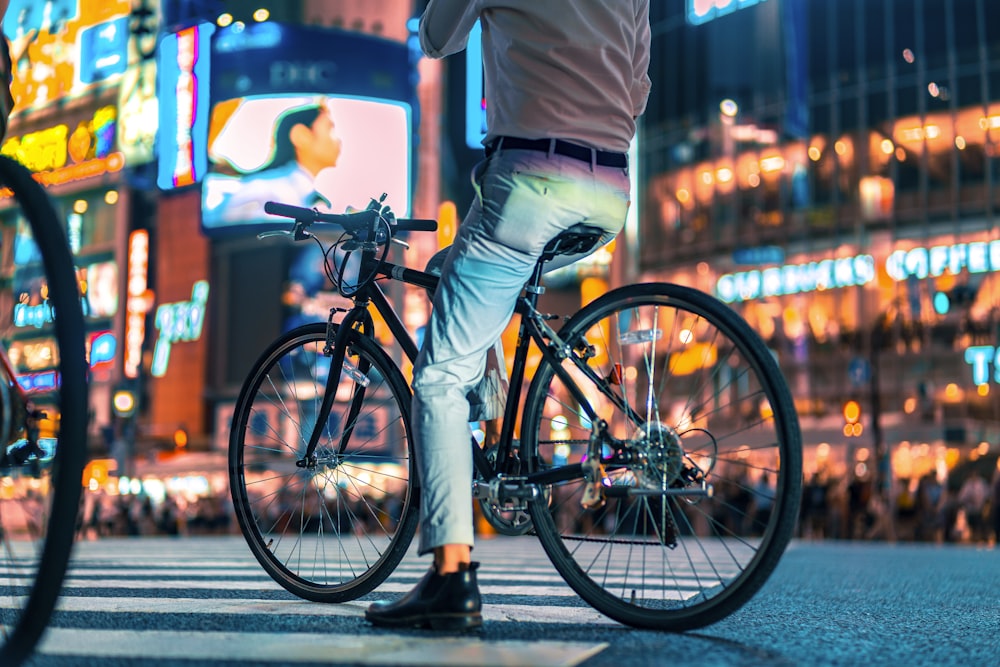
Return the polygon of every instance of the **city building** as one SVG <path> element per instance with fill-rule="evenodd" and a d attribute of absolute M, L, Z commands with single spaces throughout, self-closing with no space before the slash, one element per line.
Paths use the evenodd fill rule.
<path fill-rule="evenodd" d="M 791 386 L 803 427 L 807 475 L 816 472 L 910 482 L 929 472 L 943 477 L 958 462 L 996 454 L 1000 441 L 1000 379 L 997 348 L 1000 319 L 1000 230 L 997 225 L 1000 190 L 1000 6 L 984 0 L 748 0 L 687 3 L 652 3 L 654 89 L 642 128 L 638 268 L 628 279 L 673 281 L 693 285 L 716 295 L 749 320 L 774 352 Z"/>
<path fill-rule="evenodd" d="M 436 148 L 440 66 L 418 58 L 411 42 L 413 3 L 388 0 L 262 2 L 195 0 L 90 3 L 71 0 L 41 3 L 13 0 L 4 25 L 16 61 L 12 89 L 17 102 L 3 150 L 37 172 L 65 221 L 83 290 L 91 371 L 89 439 L 90 462 L 83 481 L 93 489 L 195 498 L 225 493 L 229 419 L 241 382 L 258 354 L 280 331 L 303 319 L 325 319 L 337 297 L 307 244 L 255 238 L 265 220 L 231 201 L 252 191 L 250 183 L 275 174 L 281 119 L 312 112 L 314 118 L 294 124 L 312 129 L 317 116 L 329 126 L 308 144 L 311 156 L 296 154 L 285 170 L 308 160 L 316 191 L 333 211 L 362 206 L 384 192 L 397 214 L 436 218 L 439 199 Z M 54 383 L 42 277 L 18 268 L 28 261 L 6 254 L 2 276 L 16 282 L 23 301 L 5 326 L 17 367 L 31 372 L 21 380 L 44 392 Z M 16 207 L 0 200 L 4 248 L 13 248 L 20 217 Z M 417 328 L 427 316 L 423 292 L 406 298 L 408 323 Z M 412 240 L 415 262 L 437 251 L 438 238 L 431 234 Z"/>
<path fill-rule="evenodd" d="M 1000 229 L 1000 6 L 989 0 L 689 0 L 651 3 L 653 91 L 633 150 L 635 206 L 615 249 L 548 280 L 547 298 L 567 312 L 619 283 L 662 280 L 692 285 L 721 298 L 749 321 L 773 350 L 792 388 L 803 427 L 807 473 L 913 480 L 928 473 L 943 477 L 958 464 L 996 456 L 1000 443 Z M 239 202 L 275 165 L 282 120 L 303 112 L 327 120 L 336 136 L 327 164 L 314 189 L 333 211 L 362 206 L 384 192 L 399 215 L 442 219 L 440 234 L 413 235 L 405 262 L 418 267 L 447 242 L 469 201 L 468 172 L 480 156 L 485 102 L 474 35 L 469 52 L 442 62 L 421 58 L 413 40 L 413 19 L 423 3 L 406 0 L 298 0 L 276 3 L 242 0 L 116 0 L 105 2 L 13 0 L 4 29 L 14 48 L 16 109 L 3 150 L 36 170 L 62 213 L 86 293 L 94 486 L 137 476 L 194 495 L 223 491 L 229 422 L 243 377 L 270 339 L 299 320 L 324 318 L 339 298 L 321 273 L 313 247 L 255 236 L 268 224 Z M 29 303 L 12 318 L 12 350 L 42 389 L 51 378 L 44 359 L 46 323 L 39 286 L 25 282 Z M 428 303 L 421 289 L 395 293 L 414 332 L 426 319 Z M 17 232 L 17 211 L 0 200 L 4 247 Z M 4 276 L 16 279 L 16 258 L 4 256 Z"/>

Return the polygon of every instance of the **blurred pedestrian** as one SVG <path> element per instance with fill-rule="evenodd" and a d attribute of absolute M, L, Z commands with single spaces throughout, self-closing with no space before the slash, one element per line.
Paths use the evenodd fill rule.
<path fill-rule="evenodd" d="M 986 537 L 985 513 L 986 505 L 990 495 L 990 486 L 981 474 L 977 471 L 973 471 L 962 484 L 958 496 L 958 504 L 964 513 L 970 541 L 976 543 L 983 541 Z"/>
<path fill-rule="evenodd" d="M 823 539 L 827 533 L 826 526 L 829 512 L 828 499 L 829 491 L 826 483 L 818 471 L 811 476 L 804 489 L 802 507 L 801 536 L 807 539 Z"/>
<path fill-rule="evenodd" d="M 931 541 L 939 543 L 943 541 L 944 517 L 943 499 L 944 495 L 944 487 L 934 472 L 928 472 L 920 478 L 917 489 L 916 498 L 917 508 L 915 538 L 921 541 Z"/>
<path fill-rule="evenodd" d="M 990 521 L 992 529 L 992 543 L 994 547 L 1000 545 L 1000 459 L 998 459 L 997 466 L 992 476 L 990 500 Z"/>

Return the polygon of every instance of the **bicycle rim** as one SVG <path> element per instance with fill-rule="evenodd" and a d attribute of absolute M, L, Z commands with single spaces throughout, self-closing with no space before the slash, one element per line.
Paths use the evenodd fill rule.
<path fill-rule="evenodd" d="M 323 352 L 326 342 L 326 325 L 318 324 L 298 328 L 282 336 L 260 357 L 242 390 L 234 416 L 230 447 L 230 482 L 239 525 L 254 555 L 275 581 L 299 597 L 320 602 L 340 602 L 355 599 L 371 591 L 393 571 L 412 540 L 418 518 L 409 415 L 410 392 L 398 368 L 372 340 L 358 335 L 351 341 L 335 402 L 323 429 L 312 466 L 300 465 L 320 407 L 330 369 L 330 357 Z"/>
<path fill-rule="evenodd" d="M 0 180 L 14 205 L 1 215 L 4 242 L 13 244 L 13 256 L 3 264 L 4 278 L 0 292 L 0 312 L 14 314 L 0 323 L 0 336 L 9 355 L 16 380 L 0 371 L 0 382 L 4 383 L 2 411 L 5 430 L 0 439 L 0 553 L 0 665 L 19 665 L 32 653 L 52 614 L 70 558 L 78 513 L 85 448 L 87 402 L 83 320 L 78 284 L 64 229 L 45 193 L 23 166 L 6 157 L 0 157 Z M 27 388 L 26 399 L 46 416 L 37 423 L 37 437 L 27 431 L 25 405 L 19 400 L 15 381 Z"/>
<path fill-rule="evenodd" d="M 734 612 L 756 592 L 772 572 L 791 536 L 798 511 L 801 482 L 801 440 L 796 412 L 782 375 L 763 342 L 734 312 L 710 296 L 677 285 L 653 284 L 619 288 L 589 305 L 570 320 L 559 334 L 588 359 L 606 394 L 574 367 L 572 373 L 612 435 L 629 443 L 631 463 L 605 466 L 601 484 L 608 497 L 601 509 L 583 509 L 583 479 L 555 485 L 547 497 L 532 504 L 532 517 L 538 536 L 556 568 L 583 599 L 614 620 L 636 627 L 679 631 L 704 626 Z M 584 460 L 592 424 L 548 365 L 541 364 L 526 398 L 522 443 L 535 470 Z M 711 497 L 699 493 L 707 487 L 715 492 Z"/>

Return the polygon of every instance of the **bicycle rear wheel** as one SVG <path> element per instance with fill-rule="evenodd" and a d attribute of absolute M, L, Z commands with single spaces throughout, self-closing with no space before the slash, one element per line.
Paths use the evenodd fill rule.
<path fill-rule="evenodd" d="M 327 339 L 326 324 L 311 324 L 290 331 L 274 342 L 255 364 L 241 392 L 233 418 L 229 456 L 230 485 L 238 522 L 253 554 L 275 581 L 298 597 L 319 602 L 341 602 L 355 599 L 373 590 L 394 570 L 412 540 L 418 520 L 418 501 L 410 425 L 410 391 L 399 369 L 373 339 L 357 334 L 351 338 L 336 400 L 323 430 L 312 465 L 303 465 L 304 452 L 317 417 L 331 367 L 330 355 L 323 354 Z"/>
<path fill-rule="evenodd" d="M 678 631 L 705 626 L 735 611 L 761 587 L 775 567 L 793 532 L 801 488 L 801 437 L 792 398 L 770 351 L 742 319 L 720 302 L 696 290 L 669 284 L 646 284 L 616 289 L 587 306 L 567 322 L 560 335 L 596 373 L 590 380 L 568 360 L 563 362 L 615 437 L 626 441 L 630 462 L 613 464 L 610 451 L 603 451 L 605 505 L 599 509 L 582 508 L 583 479 L 555 485 L 530 507 L 535 530 L 555 567 L 580 596 L 607 616 L 633 627 Z M 534 470 L 579 462 L 586 456 L 591 424 L 549 365 L 542 362 L 528 391 L 521 434 L 522 450 Z M 699 495 L 709 484 L 715 495 Z"/>
<path fill-rule="evenodd" d="M 11 363 L 0 371 L 2 422 L 0 439 L 0 665 L 19 665 L 29 657 L 46 627 L 59 594 L 71 552 L 78 514 L 85 449 L 87 402 L 84 330 L 79 288 L 65 231 L 44 191 L 26 168 L 8 157 L 0 156 L 0 184 L 12 205 L 1 211 L 3 245 L 13 245 L 13 252 L 4 263 L 0 291 L 0 312 L 14 315 L 0 323 L 0 336 Z M 32 408 L 44 412 L 44 418 L 31 417 Z"/>

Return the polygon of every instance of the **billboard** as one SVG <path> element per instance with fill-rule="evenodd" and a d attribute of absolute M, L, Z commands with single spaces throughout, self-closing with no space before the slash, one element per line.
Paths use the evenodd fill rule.
<path fill-rule="evenodd" d="M 113 82 L 127 70 L 129 56 L 129 17 L 132 7 L 130 0 L 104 0 L 100 2 L 75 0 L 11 0 L 3 20 L 3 30 L 10 42 L 14 69 L 11 90 L 16 101 L 15 112 L 43 106 L 60 99 L 82 95 L 95 85 Z"/>
<path fill-rule="evenodd" d="M 387 192 L 387 203 L 400 215 L 406 215 L 409 207 L 411 117 L 407 104 L 351 97 L 247 97 L 219 104 L 212 111 L 208 143 L 209 171 L 203 182 L 203 222 L 206 232 L 229 230 L 266 219 L 262 206 L 269 200 L 341 212 L 353 208 L 364 208 L 370 198 Z"/>
<path fill-rule="evenodd" d="M 217 31 L 212 40 L 210 72 L 210 109 L 206 142 L 207 170 L 202 181 L 202 227 L 209 237 L 249 231 L 266 219 L 262 205 L 270 200 L 340 212 L 366 206 L 369 199 L 387 193 L 386 203 L 402 216 L 409 214 L 413 175 L 413 140 L 415 123 L 415 70 L 407 45 L 368 35 L 333 29 L 266 22 L 249 25 L 235 24 Z"/>

